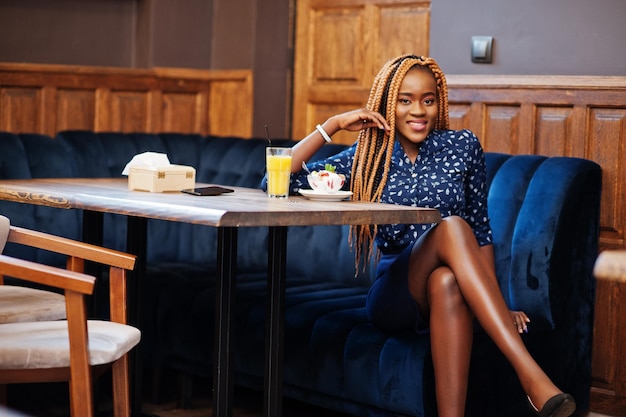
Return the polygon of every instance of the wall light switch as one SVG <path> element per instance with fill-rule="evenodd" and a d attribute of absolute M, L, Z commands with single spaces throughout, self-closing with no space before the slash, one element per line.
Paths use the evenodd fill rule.
<path fill-rule="evenodd" d="M 472 62 L 477 63 L 492 63 L 493 37 L 491 36 L 472 36 L 471 56 Z"/>

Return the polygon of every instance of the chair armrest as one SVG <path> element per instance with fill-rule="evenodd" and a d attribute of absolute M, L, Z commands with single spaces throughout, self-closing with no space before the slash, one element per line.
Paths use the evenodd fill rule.
<path fill-rule="evenodd" d="M 4 255 L 0 255 L 0 269 L 3 275 L 7 275 L 28 281 L 82 294 L 92 294 L 95 282 L 95 277 L 81 273 L 42 264 L 30 261 L 14 258 Z"/>
<path fill-rule="evenodd" d="M 130 270 L 134 268 L 136 257 L 133 255 L 70 239 L 32 230 L 11 226 L 8 237 L 8 242 L 11 242 L 42 249 L 102 264 Z"/>
<path fill-rule="evenodd" d="M 74 240 L 11 225 L 7 241 L 23 245 L 63 254 L 68 256 L 67 265 L 67 271 L 84 272 L 84 260 L 95 262 L 109 267 L 109 282 L 110 314 L 111 320 L 123 324 L 127 324 L 127 301 L 126 270 L 134 270 L 136 256 L 122 252 Z M 11 274 L 8 269 L 1 274 L 20 278 L 19 276 Z M 43 284 L 46 282 L 34 281 Z M 91 294 L 93 290 L 86 294 Z M 51 285 L 62 288 L 57 285 Z"/>

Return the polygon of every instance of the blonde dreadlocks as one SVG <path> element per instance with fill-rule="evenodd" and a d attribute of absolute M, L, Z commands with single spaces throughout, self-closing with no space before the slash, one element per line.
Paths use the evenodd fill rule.
<path fill-rule="evenodd" d="M 354 200 L 373 202 L 380 201 L 383 190 L 387 182 L 395 136 L 395 119 L 399 88 L 407 72 L 416 67 L 429 68 L 436 79 L 438 114 L 434 129 L 448 129 L 449 124 L 448 107 L 448 93 L 445 77 L 435 60 L 429 57 L 410 55 L 402 55 L 387 62 L 375 78 L 370 93 L 366 107 L 369 110 L 379 112 L 387 121 L 391 129 L 387 132 L 374 127 L 360 131 L 352 167 L 351 186 Z M 366 261 L 369 261 L 372 252 L 374 236 L 376 232 L 376 226 L 357 225 L 351 227 L 351 243 L 355 250 L 357 269 L 361 262 L 363 251 L 367 253 Z M 363 268 L 367 267 L 367 262 L 363 262 Z"/>

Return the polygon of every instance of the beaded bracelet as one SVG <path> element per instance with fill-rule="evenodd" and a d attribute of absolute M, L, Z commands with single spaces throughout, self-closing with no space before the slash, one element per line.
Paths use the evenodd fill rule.
<path fill-rule="evenodd" d="M 333 142 L 331 138 L 320 124 L 317 124 L 316 128 L 321 135 L 327 143 Z"/>

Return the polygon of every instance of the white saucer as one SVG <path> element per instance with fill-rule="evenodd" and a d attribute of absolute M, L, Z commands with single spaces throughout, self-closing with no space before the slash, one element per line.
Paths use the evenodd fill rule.
<path fill-rule="evenodd" d="M 351 191 L 345 191 L 341 190 L 334 193 L 326 193 L 312 190 L 308 189 L 300 189 L 299 193 L 306 197 L 307 199 L 321 201 L 340 201 L 345 199 L 349 197 L 353 194 Z"/>

